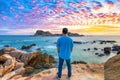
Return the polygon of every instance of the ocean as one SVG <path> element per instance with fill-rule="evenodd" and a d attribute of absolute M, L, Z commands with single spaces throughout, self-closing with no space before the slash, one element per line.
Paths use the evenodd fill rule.
<path fill-rule="evenodd" d="M 91 36 L 75 37 L 71 37 L 74 41 L 78 42 L 82 42 L 84 44 L 80 44 L 74 43 L 74 46 L 72 54 L 72 62 L 75 61 L 84 61 L 88 63 L 102 63 L 109 59 L 111 57 L 117 54 L 115 53 L 117 52 L 113 52 L 113 50 L 110 55 L 106 55 L 101 57 L 97 55 L 94 54 L 97 53 L 101 54 L 105 53 L 101 50 L 105 47 L 113 47 L 111 46 L 118 44 L 116 45 L 120 45 L 120 38 L 119 38 L 120 36 L 100 36 L 96 35 L 98 36 Z M 30 49 L 25 51 L 30 52 L 37 51 L 38 48 L 40 48 L 43 54 L 46 53 L 51 55 L 55 57 L 56 61 L 58 58 L 58 54 L 56 48 L 56 42 L 59 37 L 47 36 L 49 37 L 45 36 L 39 36 L 35 37 L 27 35 L 0 35 L 0 48 L 1 50 L 4 46 L 5 45 L 9 45 L 10 47 L 14 47 L 18 49 L 22 49 L 20 48 L 24 45 L 36 44 L 36 46 L 34 46 Z M 101 40 L 112 40 L 117 41 L 117 43 L 111 44 L 112 43 L 101 44 L 98 42 L 97 42 L 93 44 L 92 42 L 94 41 L 98 41 Z M 97 48 L 97 50 L 94 50 L 94 48 Z M 87 49 L 90 48 L 90 50 Z"/>

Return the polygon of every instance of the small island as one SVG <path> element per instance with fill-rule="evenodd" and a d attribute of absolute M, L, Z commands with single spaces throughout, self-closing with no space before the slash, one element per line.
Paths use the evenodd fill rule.
<path fill-rule="evenodd" d="M 62 34 L 52 34 L 51 32 L 47 31 L 37 30 L 35 34 L 33 35 L 36 36 L 62 36 Z M 85 35 L 81 35 L 77 33 L 73 33 L 69 32 L 68 34 L 69 36 L 80 37 L 84 36 Z"/>

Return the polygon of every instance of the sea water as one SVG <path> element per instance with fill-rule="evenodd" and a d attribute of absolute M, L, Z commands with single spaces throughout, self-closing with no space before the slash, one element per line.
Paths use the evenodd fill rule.
<path fill-rule="evenodd" d="M 117 52 L 111 52 L 111 54 L 107 56 L 104 56 L 100 57 L 97 55 L 94 54 L 96 53 L 103 54 L 103 51 L 100 50 L 104 48 L 105 47 L 111 47 L 116 44 L 119 45 L 120 45 L 120 38 L 119 38 L 120 36 L 85 36 L 81 37 L 70 37 L 75 41 L 79 42 L 83 42 L 86 44 L 74 44 L 73 52 L 70 54 L 72 54 L 71 59 L 72 57 L 72 62 L 75 61 L 84 61 L 88 63 L 102 63 L 109 59 L 111 57 L 117 54 L 115 53 Z M 35 37 L 27 35 L 1 35 L 0 38 L 0 48 L 1 50 L 4 46 L 5 45 L 9 45 L 10 47 L 14 47 L 18 49 L 22 49 L 20 48 L 24 45 L 30 45 L 34 43 L 35 44 L 37 45 L 35 46 L 34 46 L 30 49 L 25 51 L 29 52 L 32 52 L 37 51 L 38 48 L 40 48 L 43 54 L 46 53 L 52 55 L 57 61 L 58 57 L 58 54 L 56 48 L 56 42 L 59 37 L 47 36 L 49 37 L 45 36 L 39 36 Z M 93 44 L 90 42 L 95 41 L 97 40 L 114 40 L 118 42 L 114 44 L 106 43 L 108 44 L 100 44 L 97 42 Z M 94 50 L 94 48 L 98 48 L 98 50 Z M 90 48 L 90 50 L 87 50 L 88 48 Z M 86 51 L 83 50 L 86 49 L 86 50 Z M 87 43 L 84 42 L 89 42 Z"/>

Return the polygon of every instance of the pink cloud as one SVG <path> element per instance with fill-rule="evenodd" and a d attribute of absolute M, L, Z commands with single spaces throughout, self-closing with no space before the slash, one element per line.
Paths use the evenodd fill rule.
<path fill-rule="evenodd" d="M 17 8 L 20 9 L 24 9 L 24 7 L 25 6 L 21 5 Z"/>

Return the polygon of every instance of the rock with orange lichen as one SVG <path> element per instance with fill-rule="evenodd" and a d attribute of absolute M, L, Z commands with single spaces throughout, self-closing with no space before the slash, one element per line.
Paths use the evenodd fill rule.
<path fill-rule="evenodd" d="M 8 59 L 2 62 L 3 67 L 4 68 L 0 69 L 0 76 L 2 76 L 8 73 L 9 72 L 13 69 L 14 69 L 15 64 L 16 66 L 16 62 L 15 58 L 13 58 L 9 55 L 7 54 L 5 54 L 1 56 L 1 58 L 6 57 L 4 58 Z"/>
<path fill-rule="evenodd" d="M 34 71 L 34 68 L 43 68 L 43 67 L 47 68 L 51 67 L 54 61 L 54 58 L 51 56 L 47 54 L 43 54 L 40 52 L 33 52 L 29 53 L 13 48 L 5 47 L 7 48 L 5 48 L 1 50 L 0 51 L 0 56 L 1 54 L 0 59 L 0 79 L 5 80 L 10 80 L 10 79 L 18 77 L 25 75 L 25 73 L 30 73 Z M 25 77 L 20 77 L 22 78 L 23 78 Z M 17 76 L 18 74 L 19 76 Z"/>
<path fill-rule="evenodd" d="M 17 75 L 23 75 L 25 71 L 24 66 L 24 64 L 22 63 L 17 62 L 15 58 L 10 56 L 9 54 L 5 54 L 1 56 L 0 57 L 0 63 L 2 61 L 1 66 L 3 67 L 0 68 L 0 72 L 1 80 L 9 80 L 13 77 Z M 2 59 L 3 59 L 4 60 L 2 60 Z"/>
<path fill-rule="evenodd" d="M 31 54 L 31 56 L 28 62 L 28 66 L 29 65 L 36 68 L 43 68 L 41 67 L 47 68 L 51 67 L 55 60 L 54 57 L 51 56 L 47 54 L 43 54 L 40 52 L 33 52 L 35 53 Z"/>
<path fill-rule="evenodd" d="M 10 48 L 8 47 L 3 49 L 0 51 L 4 54 L 8 54 L 13 57 L 19 62 L 23 62 L 25 66 L 28 66 L 29 65 L 35 68 L 40 68 L 44 67 L 47 68 L 52 67 L 52 66 L 55 61 L 54 57 L 52 57 L 52 56 L 45 53 L 45 54 L 40 53 L 42 52 L 32 52 L 28 53 L 24 51 L 15 49 L 16 48 Z"/>

